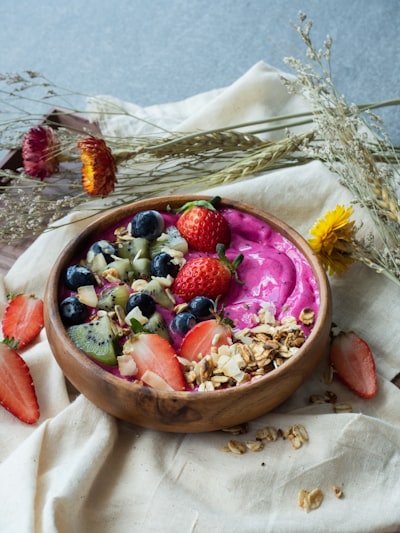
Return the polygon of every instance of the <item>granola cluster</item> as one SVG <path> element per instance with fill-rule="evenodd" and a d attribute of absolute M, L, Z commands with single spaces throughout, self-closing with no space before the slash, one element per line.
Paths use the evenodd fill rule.
<path fill-rule="evenodd" d="M 255 439 L 241 441 L 237 439 L 231 439 L 223 449 L 225 451 L 240 455 L 247 452 L 248 450 L 253 452 L 260 451 L 264 448 L 266 442 L 274 442 L 280 439 L 287 440 L 289 441 L 294 449 L 298 449 L 305 443 L 309 441 L 309 436 L 305 427 L 301 424 L 294 424 L 283 431 L 282 429 L 271 426 L 266 426 L 258 429 L 255 433 Z M 247 426 L 234 426 L 236 427 L 224 429 L 224 431 L 236 435 L 247 433 Z"/>
<path fill-rule="evenodd" d="M 184 367 L 184 375 L 189 386 L 200 391 L 210 391 L 224 387 L 233 387 L 261 377 L 283 364 L 288 359 L 297 353 L 306 340 L 302 325 L 312 326 L 315 318 L 314 312 L 309 309 L 305 309 L 300 313 L 299 324 L 294 316 L 285 317 L 279 324 L 264 308 L 258 315 L 259 324 L 252 328 L 246 328 L 234 333 L 233 344 L 212 348 L 210 354 L 201 354 L 198 361 L 180 360 Z"/>

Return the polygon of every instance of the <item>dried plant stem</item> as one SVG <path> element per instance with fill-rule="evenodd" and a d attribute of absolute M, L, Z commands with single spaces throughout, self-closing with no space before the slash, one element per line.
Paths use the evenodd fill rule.
<path fill-rule="evenodd" d="M 376 205 L 382 210 L 382 214 L 394 222 L 400 225 L 400 215 L 399 204 L 393 190 L 390 190 L 383 181 L 375 162 L 370 152 L 363 145 L 362 149 L 364 153 L 364 159 L 368 167 L 365 176 L 372 192 L 375 197 Z"/>
<path fill-rule="evenodd" d="M 213 132 L 196 134 L 192 136 L 186 136 L 168 140 L 161 142 L 159 146 L 155 145 L 148 148 L 144 147 L 144 151 L 152 152 L 158 158 L 171 154 L 171 148 L 176 156 L 195 154 L 210 151 L 230 151 L 245 150 L 262 145 L 263 141 L 256 135 L 233 131 L 219 132 Z"/>
<path fill-rule="evenodd" d="M 135 158 L 140 155 L 149 154 L 156 158 L 171 157 L 181 157 L 209 152 L 219 152 L 244 151 L 263 144 L 263 141 L 256 135 L 233 131 L 221 132 L 216 131 L 212 132 L 197 133 L 192 135 L 178 135 L 171 138 L 163 139 L 155 143 L 144 144 L 131 152 L 126 150 L 114 152 L 114 157 L 117 164 Z"/>
<path fill-rule="evenodd" d="M 304 65 L 301 61 L 294 58 L 286 58 L 286 62 L 294 68 L 297 73 L 295 81 L 288 81 L 288 90 L 307 95 L 314 110 L 314 127 L 317 135 L 324 142 L 312 144 L 305 149 L 311 157 L 322 160 L 338 177 L 339 182 L 353 194 L 353 203 L 360 205 L 369 215 L 373 226 L 364 238 L 356 237 L 353 242 L 352 257 L 400 285 L 400 207 L 398 173 L 400 162 L 397 149 L 393 147 L 379 118 L 355 105 L 348 104 L 343 96 L 339 95 L 331 77 L 330 55 L 332 42 L 329 36 L 326 40 L 323 49 L 316 49 L 310 39 L 311 21 L 306 21 L 306 15 L 299 13 L 300 25 L 294 26 L 307 48 L 306 56 L 312 63 Z"/>
<path fill-rule="evenodd" d="M 290 136 L 275 142 L 265 142 L 261 148 L 254 151 L 248 156 L 243 157 L 238 161 L 232 164 L 226 166 L 214 173 L 207 175 L 206 180 L 208 186 L 220 185 L 242 179 L 248 176 L 265 170 L 273 165 L 276 161 L 281 160 L 284 156 L 294 152 L 302 145 L 313 138 L 314 132 L 307 132 L 296 136 Z"/>

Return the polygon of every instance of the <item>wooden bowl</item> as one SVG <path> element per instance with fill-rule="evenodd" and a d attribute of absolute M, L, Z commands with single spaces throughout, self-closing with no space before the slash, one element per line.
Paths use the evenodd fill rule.
<path fill-rule="evenodd" d="M 74 387 L 100 408 L 120 419 L 133 424 L 169 432 L 203 432 L 227 428 L 253 419 L 271 410 L 289 398 L 298 387 L 305 381 L 327 349 L 331 324 L 331 301 L 330 288 L 324 271 L 305 240 L 294 230 L 278 219 L 251 206 L 236 202 L 222 200 L 221 206 L 234 208 L 248 213 L 266 222 L 275 230 L 291 241 L 303 254 L 311 266 L 318 283 L 320 295 L 320 309 L 311 334 L 299 351 L 281 366 L 259 379 L 247 384 L 228 389 L 205 392 L 161 392 L 146 386 L 134 385 L 102 369 L 72 343 L 67 334 L 58 310 L 60 279 L 63 271 L 74 259 L 81 252 L 102 235 L 107 229 L 126 217 L 145 209 L 165 210 L 168 204 L 174 208 L 194 198 L 186 196 L 168 196 L 141 201 L 118 208 L 100 216 L 67 245 L 54 265 L 48 281 L 45 299 L 45 325 L 49 342 L 58 364 Z"/>

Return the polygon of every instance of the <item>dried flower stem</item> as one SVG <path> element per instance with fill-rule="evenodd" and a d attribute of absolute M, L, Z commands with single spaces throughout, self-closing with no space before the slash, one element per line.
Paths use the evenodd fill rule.
<path fill-rule="evenodd" d="M 311 144 L 305 148 L 310 156 L 321 160 L 339 176 L 340 183 L 349 189 L 354 197 L 354 201 L 367 211 L 374 225 L 375 235 L 371 232 L 365 239 L 357 238 L 354 243 L 353 257 L 400 284 L 400 206 L 397 190 L 399 160 L 396 149 L 392 145 L 378 118 L 369 113 L 365 119 L 359 107 L 347 103 L 344 97 L 338 95 L 331 76 L 330 55 L 332 42 L 328 36 L 322 50 L 317 50 L 311 41 L 310 34 L 312 23 L 306 20 L 306 16 L 299 13 L 300 23 L 295 27 L 307 48 L 307 56 L 312 62 L 306 65 L 294 58 L 285 59 L 297 72 L 296 80 L 288 83 L 289 90 L 306 94 L 313 107 L 316 138 L 324 139 L 324 143 Z"/>

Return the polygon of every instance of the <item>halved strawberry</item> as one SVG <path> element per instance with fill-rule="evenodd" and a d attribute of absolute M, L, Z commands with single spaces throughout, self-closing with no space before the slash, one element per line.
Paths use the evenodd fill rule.
<path fill-rule="evenodd" d="M 212 319 L 196 324 L 185 336 L 182 342 L 179 352 L 180 356 L 190 361 L 198 361 L 204 356 L 211 353 L 211 348 L 217 348 L 222 345 L 228 345 L 232 343 L 232 329 L 230 325 L 217 318 L 216 319 Z"/>
<path fill-rule="evenodd" d="M 20 355 L 14 350 L 5 344 L 0 342 L 0 404 L 25 423 L 32 424 L 36 422 L 40 416 L 40 412 L 35 390 L 31 375 L 28 367 Z"/>
<path fill-rule="evenodd" d="M 224 216 L 213 205 L 221 199 L 216 197 L 209 202 L 204 200 L 199 200 L 186 203 L 176 211 L 182 213 L 179 218 L 176 225 L 180 233 L 186 240 L 191 248 L 198 251 L 207 252 L 215 252 L 216 246 L 219 242 L 228 248 L 231 237 L 230 227 Z"/>
<path fill-rule="evenodd" d="M 2 323 L 2 329 L 4 337 L 16 348 L 20 349 L 35 339 L 40 332 L 44 325 L 44 313 L 43 311 L 44 305 L 42 300 L 32 295 L 19 294 L 10 301 L 5 311 Z"/>
<path fill-rule="evenodd" d="M 367 343 L 353 332 L 341 332 L 333 338 L 329 355 L 331 364 L 341 380 L 358 395 L 364 398 L 371 398 L 375 396 L 377 392 L 377 383 L 375 362 L 371 351 Z"/>
<path fill-rule="evenodd" d="M 181 391 L 185 390 L 185 382 L 182 368 L 179 362 L 175 351 L 169 342 L 157 334 L 141 333 L 131 335 L 124 345 L 123 350 L 124 355 L 130 355 L 135 361 L 138 371 L 134 378 L 141 379 L 146 372 L 149 371 L 159 376 L 173 389 L 177 391 Z"/>

